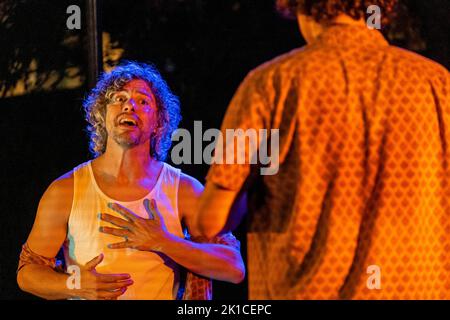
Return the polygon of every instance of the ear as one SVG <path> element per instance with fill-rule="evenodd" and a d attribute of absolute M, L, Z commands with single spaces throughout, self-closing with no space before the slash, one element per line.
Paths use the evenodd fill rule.
<path fill-rule="evenodd" d="M 316 22 L 312 16 L 309 16 L 299 12 L 297 12 L 297 19 L 300 31 L 307 44 L 309 44 L 315 41 L 320 34 L 322 33 L 325 28 L 323 25 L 318 22 Z"/>

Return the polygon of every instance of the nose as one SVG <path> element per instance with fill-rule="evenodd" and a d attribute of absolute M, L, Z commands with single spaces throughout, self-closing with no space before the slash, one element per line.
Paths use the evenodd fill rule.
<path fill-rule="evenodd" d="M 134 99 L 130 98 L 124 104 L 123 102 L 122 108 L 122 112 L 129 112 L 133 111 L 134 112 L 136 108 L 136 101 L 135 103 Z"/>

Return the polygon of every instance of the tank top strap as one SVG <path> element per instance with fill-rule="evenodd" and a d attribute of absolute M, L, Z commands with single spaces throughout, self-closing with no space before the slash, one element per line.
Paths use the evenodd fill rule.
<path fill-rule="evenodd" d="M 89 165 L 91 161 L 87 161 L 79 165 L 73 169 L 74 185 L 73 203 L 75 203 L 84 196 L 89 188 L 92 184 L 91 177 L 89 170 Z"/>
<path fill-rule="evenodd" d="M 98 218 L 98 213 L 107 213 L 120 218 L 120 214 L 108 208 L 108 202 L 113 200 L 105 196 L 98 187 L 90 167 L 90 161 L 73 168 L 74 184 L 74 200 L 71 214 L 69 218 L 65 249 L 66 260 L 70 264 L 85 264 L 100 253 L 104 253 L 104 259 L 96 270 L 101 273 L 129 273 L 135 282 L 120 299 L 175 299 L 179 284 L 179 268 L 174 261 L 165 259 L 156 253 L 129 249 L 108 249 L 108 244 L 120 241 L 117 237 L 99 232 L 99 226 L 109 225 Z M 177 236 L 182 237 L 183 233 L 177 209 L 177 201 L 180 170 L 164 163 L 155 186 L 143 199 L 127 202 L 117 201 L 141 217 L 148 218 L 148 213 L 143 203 L 144 198 L 153 198 L 157 203 L 159 212 L 164 219 L 168 231 Z"/>
<path fill-rule="evenodd" d="M 179 217 L 178 212 L 178 192 L 181 170 L 177 168 L 175 168 L 168 164 L 164 162 L 164 167 L 158 180 L 157 188 L 154 188 L 152 194 L 158 202 L 163 202 L 172 208 L 176 217 Z"/>

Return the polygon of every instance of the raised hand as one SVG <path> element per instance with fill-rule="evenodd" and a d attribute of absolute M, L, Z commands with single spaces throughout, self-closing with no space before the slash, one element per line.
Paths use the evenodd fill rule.
<path fill-rule="evenodd" d="M 107 205 L 112 209 L 122 215 L 126 219 L 122 219 L 105 213 L 100 214 L 99 218 L 120 228 L 100 227 L 99 231 L 108 234 L 124 238 L 125 241 L 107 245 L 109 248 L 114 249 L 127 248 L 131 248 L 144 251 L 157 251 L 162 252 L 165 243 L 170 241 L 171 236 L 167 229 L 163 218 L 157 207 L 154 198 L 151 202 L 146 198 L 143 203 L 150 219 L 145 219 L 138 216 L 128 209 L 116 203 L 111 203 Z"/>

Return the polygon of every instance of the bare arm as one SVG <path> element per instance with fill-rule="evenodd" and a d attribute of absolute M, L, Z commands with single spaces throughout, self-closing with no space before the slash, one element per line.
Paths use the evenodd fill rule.
<path fill-rule="evenodd" d="M 197 243 L 178 238 L 166 244 L 164 252 L 174 260 L 188 269 L 192 272 L 215 279 L 234 283 L 238 283 L 242 281 L 245 275 L 245 268 L 240 251 L 227 245 L 215 244 Z M 188 229 L 189 233 L 192 237 L 202 236 L 196 225 L 197 214 L 198 210 L 198 202 L 204 189 L 200 182 L 190 176 L 182 175 L 180 183 L 179 204 L 179 208 L 184 222 Z"/>
<path fill-rule="evenodd" d="M 213 238 L 218 234 L 225 231 L 234 230 L 239 224 L 246 209 L 244 203 L 246 200 L 245 194 L 239 196 L 237 191 L 235 191 L 224 189 L 210 182 L 208 182 L 198 204 L 198 211 L 194 222 L 196 227 L 196 231 L 208 238 Z"/>
<path fill-rule="evenodd" d="M 143 205 L 153 218 L 147 219 L 141 218 L 131 211 L 117 203 L 111 204 L 111 208 L 122 215 L 126 220 L 105 213 L 101 214 L 101 219 L 121 228 L 121 229 L 105 226 L 100 228 L 101 232 L 125 238 L 125 241 L 108 245 L 111 249 L 130 248 L 145 251 L 153 251 L 163 253 L 192 272 L 219 280 L 239 283 L 244 278 L 245 269 L 239 250 L 228 245 L 203 243 L 198 243 L 190 241 L 169 233 L 165 225 L 164 218 L 158 210 L 156 202 L 145 199 Z M 195 225 L 198 200 L 204 187 L 195 179 L 183 174 L 181 178 L 178 199 L 178 206 L 181 220 L 185 223 L 191 236 L 197 237 L 201 234 L 196 230 Z"/>
<path fill-rule="evenodd" d="M 53 182 L 45 192 L 40 201 L 32 230 L 27 241 L 29 248 L 35 253 L 50 259 L 55 257 L 61 247 L 66 236 L 67 228 L 67 222 L 70 211 L 72 200 L 73 178 L 68 174 Z M 47 299 L 62 299 L 69 298 L 71 293 L 65 285 L 69 275 L 58 273 L 48 266 L 33 264 L 22 266 L 17 275 L 17 281 L 19 286 L 22 290 Z"/>
<path fill-rule="evenodd" d="M 110 292 L 105 290 L 121 289 L 125 286 L 116 284 L 114 276 L 100 275 L 95 272 L 95 266 L 101 262 L 101 256 L 95 258 L 85 266 L 81 268 L 81 288 L 73 290 L 68 288 L 67 283 L 69 275 L 57 272 L 49 266 L 38 264 L 26 264 L 18 271 L 17 278 L 18 285 L 22 290 L 46 299 L 65 299 L 73 297 L 81 297 L 89 299 L 102 298 L 115 298 L 124 292 Z M 41 198 L 33 227 L 27 241 L 28 245 L 32 252 L 48 259 L 54 258 L 64 242 L 67 231 L 67 224 L 71 209 L 73 193 L 73 176 L 68 173 L 52 183 Z M 120 280 L 128 279 L 129 275 L 121 275 Z M 102 288 L 102 293 L 96 290 Z"/>

